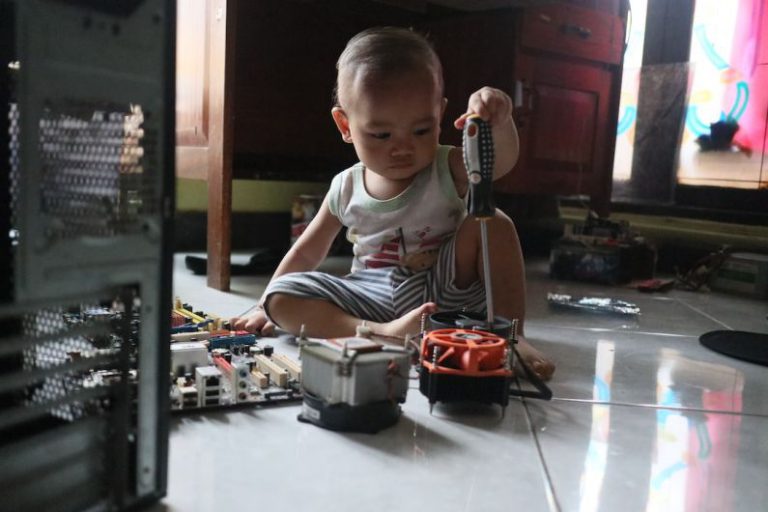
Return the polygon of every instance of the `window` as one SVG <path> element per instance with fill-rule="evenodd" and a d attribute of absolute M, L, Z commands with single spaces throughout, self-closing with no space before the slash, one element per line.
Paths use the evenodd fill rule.
<path fill-rule="evenodd" d="M 624 64 L 613 175 L 613 202 L 659 204 L 768 213 L 768 160 L 765 156 L 768 115 L 768 0 L 631 0 L 631 15 Z"/>

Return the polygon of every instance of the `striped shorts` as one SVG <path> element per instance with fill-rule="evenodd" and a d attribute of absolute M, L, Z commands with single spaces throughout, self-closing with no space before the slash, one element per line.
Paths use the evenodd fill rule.
<path fill-rule="evenodd" d="M 316 271 L 291 273 L 281 276 L 270 283 L 265 292 L 266 315 L 270 318 L 268 308 L 269 298 L 272 294 L 281 293 L 299 297 L 329 301 L 356 318 L 378 322 L 387 322 L 400 317 L 426 302 L 435 302 L 440 310 L 465 309 L 480 312 L 485 312 L 485 291 L 482 282 L 478 281 L 463 290 L 454 285 L 455 270 L 454 240 L 453 236 L 441 246 L 437 260 L 431 268 L 423 271 L 415 272 L 403 267 L 391 267 L 360 270 L 342 277 Z"/>

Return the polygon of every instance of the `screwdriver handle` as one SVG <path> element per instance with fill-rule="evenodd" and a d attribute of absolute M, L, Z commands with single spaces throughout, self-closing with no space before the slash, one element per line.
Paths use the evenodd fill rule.
<path fill-rule="evenodd" d="M 494 160 L 494 150 L 491 127 L 486 121 L 475 115 L 466 119 L 463 134 L 463 153 L 464 161 L 468 174 L 469 188 L 468 195 L 468 211 L 470 215 L 481 218 L 493 217 L 495 213 L 495 207 L 492 188 Z"/>

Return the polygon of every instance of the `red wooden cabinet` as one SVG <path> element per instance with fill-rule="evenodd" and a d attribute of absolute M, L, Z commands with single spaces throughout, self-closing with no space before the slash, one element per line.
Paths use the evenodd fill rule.
<path fill-rule="evenodd" d="M 497 182 L 496 189 L 501 192 L 527 194 L 590 195 L 592 209 L 605 216 L 609 210 L 621 70 L 621 60 L 624 38 L 624 17 L 567 4 L 553 4 L 525 10 L 521 18 L 514 60 L 515 85 L 512 92 L 516 106 L 514 115 L 520 133 L 521 151 L 519 162 L 514 171 Z"/>
<path fill-rule="evenodd" d="M 622 19 L 608 12 L 562 3 L 554 3 L 527 9 L 522 14 L 520 40 L 520 47 L 524 49 L 537 50 L 598 62 L 617 64 L 621 63 L 624 30 Z"/>
<path fill-rule="evenodd" d="M 499 181 L 496 188 L 502 192 L 533 194 L 585 194 L 591 197 L 597 210 L 606 210 L 609 199 L 612 159 L 607 150 L 615 131 L 615 122 L 611 122 L 611 92 L 614 79 L 613 73 L 599 67 L 555 59 L 546 59 L 522 55 L 517 58 L 516 72 L 518 93 L 515 116 L 520 136 L 521 155 L 516 169 Z"/>

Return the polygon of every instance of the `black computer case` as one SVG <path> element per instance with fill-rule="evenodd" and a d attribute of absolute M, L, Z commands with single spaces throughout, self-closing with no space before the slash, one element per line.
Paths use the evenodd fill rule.
<path fill-rule="evenodd" d="M 172 260 L 171 233 L 174 208 L 174 137 L 175 1 L 165 0 L 0 0 L 0 161 L 0 511 L 124 510 L 152 503 L 165 494 L 167 480 L 169 356 Z"/>

